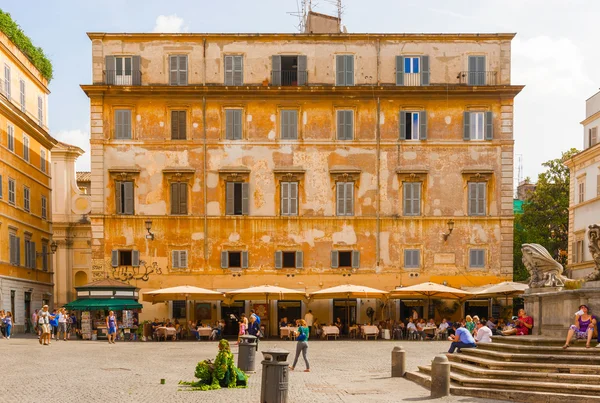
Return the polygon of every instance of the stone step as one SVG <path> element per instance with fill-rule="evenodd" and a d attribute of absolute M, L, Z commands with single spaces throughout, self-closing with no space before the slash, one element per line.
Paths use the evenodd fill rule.
<path fill-rule="evenodd" d="M 458 362 L 451 362 L 451 366 L 452 370 L 465 376 L 469 376 L 479 378 L 512 380 L 510 379 L 527 380 L 545 382 L 583 384 L 600 385 L 600 374 L 582 374 L 560 373 L 536 372 L 530 371 L 525 368 L 518 370 L 495 370 L 475 365 Z"/>
<path fill-rule="evenodd" d="M 600 364 L 600 355 L 582 355 L 560 354 L 526 354 L 494 351 L 490 350 L 475 348 L 462 349 L 462 354 L 472 355 L 501 361 L 522 362 L 538 363 L 575 364 Z"/>
<path fill-rule="evenodd" d="M 576 395 L 569 393 L 557 393 L 530 391 L 524 392 L 520 390 L 508 389 L 491 389 L 487 387 L 468 387 L 452 384 L 450 388 L 451 395 L 477 397 L 486 400 L 504 400 L 517 402 L 536 403 L 564 403 L 570 401 L 574 398 L 579 397 L 587 402 L 600 402 L 600 397 L 587 395 Z M 414 371 L 410 371 L 406 373 L 406 378 L 425 387 L 430 390 L 431 382 L 431 378 L 426 374 Z"/>
<path fill-rule="evenodd" d="M 563 346 L 567 335 L 567 331 L 565 331 L 564 337 L 556 338 L 558 337 L 532 336 L 492 336 L 492 341 L 504 344 L 533 345 L 542 346 Z M 570 345 L 585 346 L 585 340 L 574 340 Z M 592 339 L 592 346 L 596 346 L 598 344 L 597 339 Z"/>
<path fill-rule="evenodd" d="M 447 356 L 451 362 L 460 362 L 477 366 L 493 370 L 503 370 L 520 371 L 567 374 L 585 374 L 600 375 L 600 366 L 596 365 L 575 364 L 545 363 L 517 362 L 497 361 L 493 359 L 463 354 L 448 354 Z"/>
<path fill-rule="evenodd" d="M 511 353 L 517 353 L 543 355 L 549 354 L 558 355 L 575 355 L 600 356 L 600 348 L 585 348 L 585 344 L 580 344 L 572 345 L 567 349 L 563 349 L 562 346 L 539 345 L 517 344 L 498 342 L 494 340 L 492 343 L 479 343 L 477 348 L 481 350 L 490 350 Z M 593 347 L 597 344 L 594 342 Z"/>
<path fill-rule="evenodd" d="M 532 391 L 556 393 L 568 393 L 572 395 L 583 396 L 600 396 L 600 384 L 594 384 L 593 385 L 587 384 L 567 383 L 563 382 L 559 383 L 552 381 L 545 381 L 521 379 L 493 379 L 476 377 L 462 374 L 456 371 L 452 368 L 450 375 L 452 381 L 466 387 L 471 387 L 488 388 L 492 390 L 506 389 L 521 390 L 524 392 Z M 431 366 L 419 366 L 419 371 L 431 376 Z"/>

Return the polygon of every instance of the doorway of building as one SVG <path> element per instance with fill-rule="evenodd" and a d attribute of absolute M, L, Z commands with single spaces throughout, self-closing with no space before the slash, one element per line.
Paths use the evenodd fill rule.
<path fill-rule="evenodd" d="M 418 300 L 400 300 L 400 318 L 403 322 L 407 322 L 409 318 L 412 318 L 414 313 L 413 311 L 417 311 L 418 318 L 423 318 L 424 316 L 425 308 L 422 301 Z"/>
<path fill-rule="evenodd" d="M 287 301 L 283 300 L 277 302 L 277 316 L 278 324 L 285 317 L 287 317 L 288 323 L 295 324 L 297 319 L 302 319 L 301 312 L 301 301 Z"/>
<path fill-rule="evenodd" d="M 476 315 L 480 318 L 488 318 L 489 312 L 489 300 L 473 300 L 465 302 L 465 316 L 468 315 L 472 317 Z"/>
<path fill-rule="evenodd" d="M 333 300 L 333 317 L 334 323 L 339 317 L 343 325 L 343 333 L 347 335 L 348 329 L 348 320 L 351 326 L 352 325 L 356 324 L 356 317 L 357 299 L 350 299 L 348 300 L 343 299 L 339 300 Z"/>
<path fill-rule="evenodd" d="M 223 334 L 226 336 L 234 336 L 238 335 L 239 331 L 239 320 L 242 313 L 245 313 L 245 301 L 235 301 L 228 305 L 222 304 L 221 307 L 221 317 L 225 322 L 225 328 Z"/>
<path fill-rule="evenodd" d="M 25 292 L 24 295 L 24 303 L 25 321 L 24 319 L 25 327 L 25 333 L 33 333 L 32 325 L 31 320 L 31 292 Z"/>

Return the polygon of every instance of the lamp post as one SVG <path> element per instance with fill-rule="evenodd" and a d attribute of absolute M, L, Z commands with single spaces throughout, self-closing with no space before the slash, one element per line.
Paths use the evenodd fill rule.
<path fill-rule="evenodd" d="M 448 232 L 442 234 L 443 236 L 444 241 L 447 241 L 448 238 L 452 232 L 454 228 L 454 222 L 451 218 L 447 223 L 448 228 Z"/>
<path fill-rule="evenodd" d="M 58 246 L 56 242 L 54 240 L 50 245 L 50 252 L 36 252 L 37 257 L 38 256 L 42 256 L 46 255 L 55 254 L 58 248 Z"/>

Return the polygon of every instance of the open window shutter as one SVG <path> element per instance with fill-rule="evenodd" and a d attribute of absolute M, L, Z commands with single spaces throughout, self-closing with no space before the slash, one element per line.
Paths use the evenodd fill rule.
<path fill-rule="evenodd" d="M 16 237 L 16 263 L 19 267 L 21 265 L 20 256 L 21 256 L 20 249 L 20 245 L 21 245 L 20 241 L 20 237 Z"/>
<path fill-rule="evenodd" d="M 117 214 L 121 214 L 125 212 L 121 209 L 121 201 L 122 197 L 121 188 L 122 190 L 121 182 L 116 182 L 115 185 L 115 200 L 116 208 L 115 210 Z"/>
<path fill-rule="evenodd" d="M 234 57 L 233 58 L 233 70 L 234 68 L 233 77 L 233 85 L 234 85 L 238 86 L 243 85 L 243 57 L 241 56 L 236 56 Z"/>
<path fill-rule="evenodd" d="M 285 110 L 281 110 L 281 138 L 284 139 L 288 139 L 289 137 L 289 111 Z"/>
<path fill-rule="evenodd" d="M 133 182 L 124 182 L 124 191 L 125 195 L 124 200 L 124 208 L 125 206 L 124 214 L 133 214 L 134 210 L 134 207 Z"/>
<path fill-rule="evenodd" d="M 298 139 L 298 111 L 295 110 L 290 112 L 290 139 Z"/>
<path fill-rule="evenodd" d="M 113 268 L 118 266 L 119 260 L 118 262 L 119 254 L 118 250 L 112 250 L 111 253 L 111 265 Z"/>
<path fill-rule="evenodd" d="M 345 114 L 346 115 L 345 120 L 345 131 L 346 129 L 345 135 L 346 140 L 351 140 L 355 137 L 353 137 L 354 131 L 353 132 L 354 112 L 352 111 L 346 111 Z"/>
<path fill-rule="evenodd" d="M 403 86 L 404 84 L 404 57 L 402 56 L 396 56 L 396 85 L 399 86 Z"/>
<path fill-rule="evenodd" d="M 248 215 L 249 213 L 249 183 L 242 183 L 242 215 Z"/>
<path fill-rule="evenodd" d="M 139 56 L 132 56 L 132 84 L 135 85 L 141 85 L 141 57 Z"/>
<path fill-rule="evenodd" d="M 412 205 L 411 200 L 412 184 L 407 182 L 403 182 L 403 211 L 404 215 L 411 215 L 412 213 Z"/>
<path fill-rule="evenodd" d="M 298 65 L 297 72 L 297 76 L 298 86 L 302 86 L 307 84 L 307 56 L 303 55 L 299 55 L 297 61 Z"/>
<path fill-rule="evenodd" d="M 289 182 L 282 182 L 281 185 L 281 211 L 282 215 L 288 215 L 290 214 L 289 209 Z"/>
<path fill-rule="evenodd" d="M 345 57 L 346 59 L 345 65 L 346 69 L 346 78 L 345 85 L 351 86 L 354 85 L 354 56 L 350 55 L 349 55 Z"/>
<path fill-rule="evenodd" d="M 180 268 L 187 268 L 188 266 L 188 252 L 186 251 L 180 251 L 179 256 L 179 264 Z"/>
<path fill-rule="evenodd" d="M 170 85 L 177 85 L 178 83 L 178 56 L 171 56 L 169 57 L 170 79 Z"/>
<path fill-rule="evenodd" d="M 430 84 L 430 73 L 429 60 L 429 56 L 421 56 L 421 85 L 426 86 Z"/>
<path fill-rule="evenodd" d="M 242 260 L 241 264 L 241 268 L 245 269 L 249 267 L 248 251 L 242 251 L 241 254 L 241 260 Z"/>
<path fill-rule="evenodd" d="M 122 138 L 128 139 L 132 139 L 131 122 L 131 110 L 124 110 L 123 112 L 122 110 L 123 118 L 122 116 L 123 122 L 123 132 L 125 137 Z"/>
<path fill-rule="evenodd" d="M 420 140 L 426 140 L 427 138 L 427 115 L 426 111 L 420 111 L 419 114 L 419 120 L 420 124 L 419 137 Z"/>
<path fill-rule="evenodd" d="M 114 85 L 115 81 L 115 57 L 113 56 L 106 56 L 105 59 L 105 81 L 107 85 Z"/>
<path fill-rule="evenodd" d="M 179 183 L 179 214 L 186 214 L 188 213 L 187 208 L 187 183 Z"/>
<path fill-rule="evenodd" d="M 233 139 L 242 139 L 242 110 L 234 110 L 234 135 Z"/>
<path fill-rule="evenodd" d="M 359 268 L 360 266 L 360 251 L 355 251 L 357 250 L 353 251 L 352 252 L 352 268 Z"/>
<path fill-rule="evenodd" d="M 476 183 L 469 183 L 468 186 L 468 205 L 469 215 L 475 215 L 476 213 L 476 205 L 477 199 L 476 201 L 477 192 Z"/>
<path fill-rule="evenodd" d="M 178 268 L 179 266 L 179 251 L 172 251 L 172 263 L 171 267 L 174 268 Z"/>
<path fill-rule="evenodd" d="M 492 140 L 493 138 L 493 112 L 489 111 L 485 113 L 485 140 Z"/>
<path fill-rule="evenodd" d="M 228 268 L 229 267 L 228 256 L 228 251 L 222 251 L 221 254 L 221 268 L 224 269 Z"/>
<path fill-rule="evenodd" d="M 296 263 L 295 261 L 296 267 L 297 268 L 303 268 L 303 251 L 296 251 L 295 257 Z"/>
<path fill-rule="evenodd" d="M 350 216 L 354 215 L 354 182 L 346 182 L 345 185 L 346 189 L 345 194 L 346 200 L 345 215 L 350 215 Z"/>
<path fill-rule="evenodd" d="M 292 215 L 298 215 L 298 183 L 296 182 L 293 182 L 289 183 L 289 197 L 290 201 L 289 206 L 289 214 Z"/>
<path fill-rule="evenodd" d="M 179 123 L 178 125 L 179 119 L 179 112 L 177 111 L 171 111 L 171 139 L 174 140 L 179 139 Z"/>
<path fill-rule="evenodd" d="M 413 196 L 412 207 L 412 211 L 414 215 L 420 215 L 421 197 L 421 192 L 422 184 L 420 183 L 416 183 L 414 184 L 413 185 Z"/>
<path fill-rule="evenodd" d="M 233 56 L 226 56 L 224 57 L 225 81 L 225 85 L 233 85 Z"/>
<path fill-rule="evenodd" d="M 179 111 L 179 117 L 178 121 L 179 131 L 179 139 L 184 140 L 186 139 L 187 135 L 186 130 L 187 132 L 186 123 L 186 111 Z"/>
<path fill-rule="evenodd" d="M 282 257 L 283 259 L 282 251 L 276 251 L 275 254 L 275 268 L 277 269 L 281 269 L 282 267 Z"/>
<path fill-rule="evenodd" d="M 336 85 L 340 86 L 345 85 L 345 57 L 342 55 L 337 55 L 336 58 Z"/>
<path fill-rule="evenodd" d="M 337 215 L 345 215 L 345 202 L 344 204 L 345 196 L 344 198 L 345 192 L 345 187 L 343 182 L 339 182 L 336 184 L 337 189 L 336 193 L 337 197 Z"/>
<path fill-rule="evenodd" d="M 132 250 L 132 266 L 134 267 L 138 267 L 140 266 L 139 251 L 137 250 Z"/>
<path fill-rule="evenodd" d="M 470 140 L 470 112 L 464 112 L 463 115 L 463 140 Z"/>
<path fill-rule="evenodd" d="M 282 81 L 281 78 L 282 74 L 281 67 L 281 56 L 277 55 L 273 55 L 272 58 L 272 85 L 279 86 L 280 86 Z"/>
<path fill-rule="evenodd" d="M 486 184 L 487 183 L 483 182 L 477 184 L 478 188 L 478 214 L 483 215 L 487 214 L 486 213 Z"/>
<path fill-rule="evenodd" d="M 233 182 L 227 182 L 226 185 L 226 215 L 233 215 L 234 213 L 234 195 L 235 183 Z"/>
<path fill-rule="evenodd" d="M 406 140 L 406 112 L 400 110 L 399 115 L 399 125 L 400 137 L 399 135 L 400 140 Z"/>
<path fill-rule="evenodd" d="M 331 252 L 331 267 L 334 268 L 338 268 L 339 266 L 339 252 L 336 250 L 332 251 Z"/>
<path fill-rule="evenodd" d="M 36 268 L 36 262 L 37 258 L 36 253 L 36 246 L 35 242 L 31 242 L 30 251 L 31 256 L 30 258 L 31 268 L 34 269 Z"/>
<path fill-rule="evenodd" d="M 344 121 L 345 115 L 344 111 L 338 109 L 337 114 L 337 136 L 338 140 L 345 140 L 345 134 L 344 130 L 345 126 Z"/>
<path fill-rule="evenodd" d="M 226 116 L 226 139 L 231 140 L 235 139 L 234 138 L 234 110 L 229 109 L 225 111 Z"/>
<path fill-rule="evenodd" d="M 188 83 L 188 60 L 187 55 L 180 55 L 182 56 L 178 56 L 179 61 L 178 72 L 178 84 L 181 85 L 187 85 Z"/>

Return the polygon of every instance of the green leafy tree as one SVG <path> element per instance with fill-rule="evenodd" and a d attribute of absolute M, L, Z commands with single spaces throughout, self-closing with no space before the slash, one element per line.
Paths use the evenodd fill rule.
<path fill-rule="evenodd" d="M 563 265 L 567 263 L 569 206 L 569 199 L 570 179 L 569 170 L 563 162 L 579 152 L 573 148 L 561 154 L 561 158 L 553 159 L 542 164 L 547 170 L 539 174 L 535 190 L 523 205 L 523 214 L 515 217 L 514 234 L 514 270 L 513 277 L 515 281 L 522 281 L 529 277 L 528 273 L 522 262 L 521 244 L 526 243 L 537 243 L 545 247 L 553 257 Z"/>

